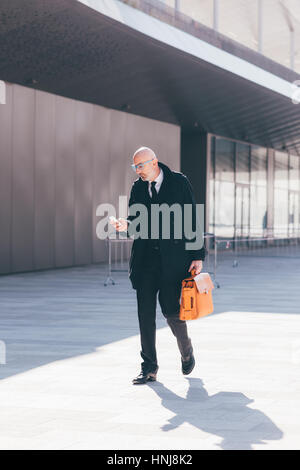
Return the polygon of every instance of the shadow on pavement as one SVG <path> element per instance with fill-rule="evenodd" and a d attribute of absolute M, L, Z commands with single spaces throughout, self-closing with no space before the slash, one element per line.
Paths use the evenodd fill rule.
<path fill-rule="evenodd" d="M 280 440 L 283 436 L 283 432 L 261 411 L 249 407 L 247 406 L 255 401 L 250 399 L 242 393 L 234 392 L 220 392 L 213 395 L 209 396 L 203 385 L 203 381 L 199 378 L 186 378 L 189 382 L 189 388 L 186 397 L 183 398 L 172 391 L 159 382 L 148 383 L 148 385 L 161 398 L 163 406 L 175 414 L 160 428 L 166 432 L 176 429 L 184 423 L 188 423 L 202 431 L 222 438 L 222 442 L 216 445 L 225 450 L 252 450 L 253 444 L 267 444 L 263 441 Z M 184 444 L 188 446 L 188 436 Z M 199 449 L 201 449 L 201 444 L 199 441 Z"/>

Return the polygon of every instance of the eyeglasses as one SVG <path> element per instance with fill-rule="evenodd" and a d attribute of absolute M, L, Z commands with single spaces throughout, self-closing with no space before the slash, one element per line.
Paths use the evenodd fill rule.
<path fill-rule="evenodd" d="M 153 157 L 152 159 L 144 162 L 142 162 L 136 165 L 135 164 L 131 164 L 131 166 L 134 172 L 135 171 L 138 169 L 141 170 L 144 166 L 145 164 L 150 162 L 151 161 L 155 159 Z"/>

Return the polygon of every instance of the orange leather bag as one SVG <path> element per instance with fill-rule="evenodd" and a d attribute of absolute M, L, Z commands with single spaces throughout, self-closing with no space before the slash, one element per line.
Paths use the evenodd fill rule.
<path fill-rule="evenodd" d="M 180 320 L 193 320 L 207 315 L 213 312 L 212 290 L 214 286 L 209 274 L 207 273 L 201 273 L 195 276 L 195 269 L 192 269 L 191 273 L 191 277 L 184 279 L 182 283 L 180 306 Z"/>

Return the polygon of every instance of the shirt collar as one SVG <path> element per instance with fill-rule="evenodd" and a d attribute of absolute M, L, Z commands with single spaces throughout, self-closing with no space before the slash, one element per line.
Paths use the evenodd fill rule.
<path fill-rule="evenodd" d="M 152 180 L 159 184 L 162 182 L 163 178 L 163 171 L 160 167 L 160 172 L 156 179 Z M 149 185 L 151 185 L 151 182 L 149 182 Z"/>

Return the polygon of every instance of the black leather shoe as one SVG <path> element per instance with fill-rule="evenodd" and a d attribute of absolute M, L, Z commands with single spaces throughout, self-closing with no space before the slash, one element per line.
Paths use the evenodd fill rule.
<path fill-rule="evenodd" d="M 145 372 L 141 371 L 141 372 L 137 377 L 132 380 L 133 384 L 144 384 L 148 381 L 156 381 L 156 377 L 158 369 L 158 366 L 157 369 L 155 371 L 149 372 Z"/>
<path fill-rule="evenodd" d="M 187 375 L 191 373 L 195 365 L 195 359 L 192 351 L 188 360 L 184 361 L 181 358 L 182 366 L 182 373 L 185 375 Z"/>

